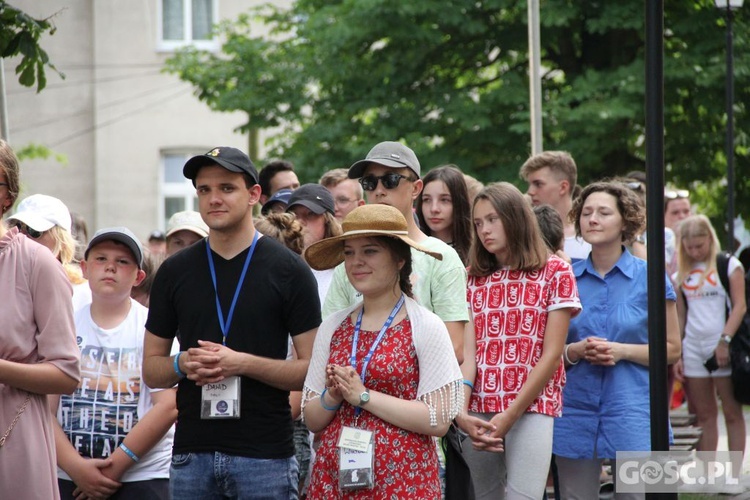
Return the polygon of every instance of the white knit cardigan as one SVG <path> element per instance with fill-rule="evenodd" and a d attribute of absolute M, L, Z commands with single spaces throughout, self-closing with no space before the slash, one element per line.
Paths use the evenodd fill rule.
<path fill-rule="evenodd" d="M 431 427 L 437 425 L 438 412 L 443 423 L 450 421 L 462 411 L 464 403 L 463 377 L 456 359 L 448 331 L 440 318 L 407 296 L 405 302 L 407 314 L 411 322 L 412 336 L 419 367 L 419 380 L 417 398 L 428 407 Z M 302 400 L 302 413 L 304 418 L 304 409 L 307 402 L 320 396 L 325 387 L 326 377 L 326 367 L 329 362 L 331 338 L 336 329 L 353 311 L 362 306 L 361 302 L 354 306 L 334 313 L 324 319 L 318 329 L 314 344 L 312 356 L 304 385 Z"/>

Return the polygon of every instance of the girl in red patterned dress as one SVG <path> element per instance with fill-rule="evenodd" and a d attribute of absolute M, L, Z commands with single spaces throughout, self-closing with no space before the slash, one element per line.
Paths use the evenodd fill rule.
<path fill-rule="evenodd" d="M 463 406 L 462 377 L 447 330 L 441 319 L 411 299 L 411 247 L 440 259 L 440 254 L 429 252 L 408 237 L 406 220 L 397 209 L 384 205 L 365 205 L 350 212 L 343 221 L 344 235 L 323 240 L 308 247 L 304 256 L 313 269 L 332 268 L 343 261 L 348 279 L 362 296 L 361 304 L 328 316 L 319 327 L 303 392 L 302 406 L 304 419 L 310 430 L 322 433 L 308 492 L 308 499 L 358 498 L 379 499 L 401 498 L 433 500 L 440 497 L 437 453 L 432 437 L 444 435 L 453 419 Z M 358 461 L 362 466 L 348 466 L 348 458 Z M 364 453 L 355 454 L 356 445 L 364 446 Z"/>
<path fill-rule="evenodd" d="M 518 189 L 508 183 L 497 183 L 485 187 L 475 199 L 472 216 L 475 230 L 471 253 L 468 286 L 468 301 L 473 317 L 474 333 L 465 340 L 465 361 L 462 367 L 466 388 L 470 393 L 467 413 L 456 418 L 460 428 L 470 436 L 473 446 L 464 446 L 463 453 L 470 468 L 477 499 L 490 498 L 541 498 L 544 492 L 552 450 L 553 418 L 561 415 L 561 393 L 565 378 L 562 356 L 570 318 L 579 312 L 581 307 L 574 276 L 569 264 L 547 250 L 532 209 Z"/>

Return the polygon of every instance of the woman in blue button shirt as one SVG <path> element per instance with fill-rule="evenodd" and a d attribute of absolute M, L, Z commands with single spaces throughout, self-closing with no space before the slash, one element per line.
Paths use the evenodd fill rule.
<path fill-rule="evenodd" d="M 563 392 L 563 416 L 555 421 L 553 447 L 558 471 L 561 497 L 567 499 L 585 499 L 598 498 L 601 468 L 604 459 L 614 459 L 616 451 L 633 451 L 650 450 L 650 439 L 647 307 L 647 262 L 632 256 L 626 247 L 641 230 L 645 223 L 644 208 L 637 196 L 623 184 L 612 182 L 597 182 L 586 187 L 575 202 L 570 214 L 579 236 L 592 245 L 589 257 L 574 264 L 573 269 L 576 278 L 583 310 L 577 317 L 571 320 L 564 356 L 567 369 L 567 384 Z M 667 356 L 669 364 L 680 358 L 680 341 L 674 289 L 665 275 L 666 294 Z M 617 499 L 629 497 L 618 493 Z"/>

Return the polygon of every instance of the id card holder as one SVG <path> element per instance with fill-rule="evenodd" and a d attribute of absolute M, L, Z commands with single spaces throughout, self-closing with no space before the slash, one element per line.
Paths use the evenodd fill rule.
<path fill-rule="evenodd" d="M 341 491 L 372 489 L 374 485 L 374 439 L 373 432 L 357 428 L 344 426 L 342 429 L 338 444 L 340 461 L 339 470 L 339 487 Z"/>
<path fill-rule="evenodd" d="M 201 403 L 201 419 L 236 419 L 240 418 L 240 376 L 231 376 L 219 382 L 202 386 Z"/>

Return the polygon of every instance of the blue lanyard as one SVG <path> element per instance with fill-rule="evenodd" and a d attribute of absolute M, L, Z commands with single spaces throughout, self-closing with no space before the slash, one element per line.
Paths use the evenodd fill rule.
<path fill-rule="evenodd" d="M 404 295 L 402 294 L 399 300 L 394 307 L 364 359 L 362 366 L 362 370 L 360 377 L 363 383 L 364 383 L 368 366 L 371 359 L 375 351 L 382 339 L 387 329 L 389 328 L 404 302 Z M 364 305 L 358 315 L 354 331 L 350 361 L 352 367 L 357 370 L 356 356 L 359 336 L 364 309 Z M 361 410 L 358 406 L 355 411 L 357 416 Z"/>
<path fill-rule="evenodd" d="M 228 315 L 225 321 L 219 298 L 216 273 L 208 238 L 206 240 L 206 244 L 209 266 L 215 293 L 216 304 L 219 322 L 223 337 L 223 345 L 226 346 L 226 342 L 233 317 L 233 315 L 239 294 L 241 289 L 258 240 L 258 231 L 256 230 L 247 256 L 245 260 L 244 266 L 235 291 Z"/>

